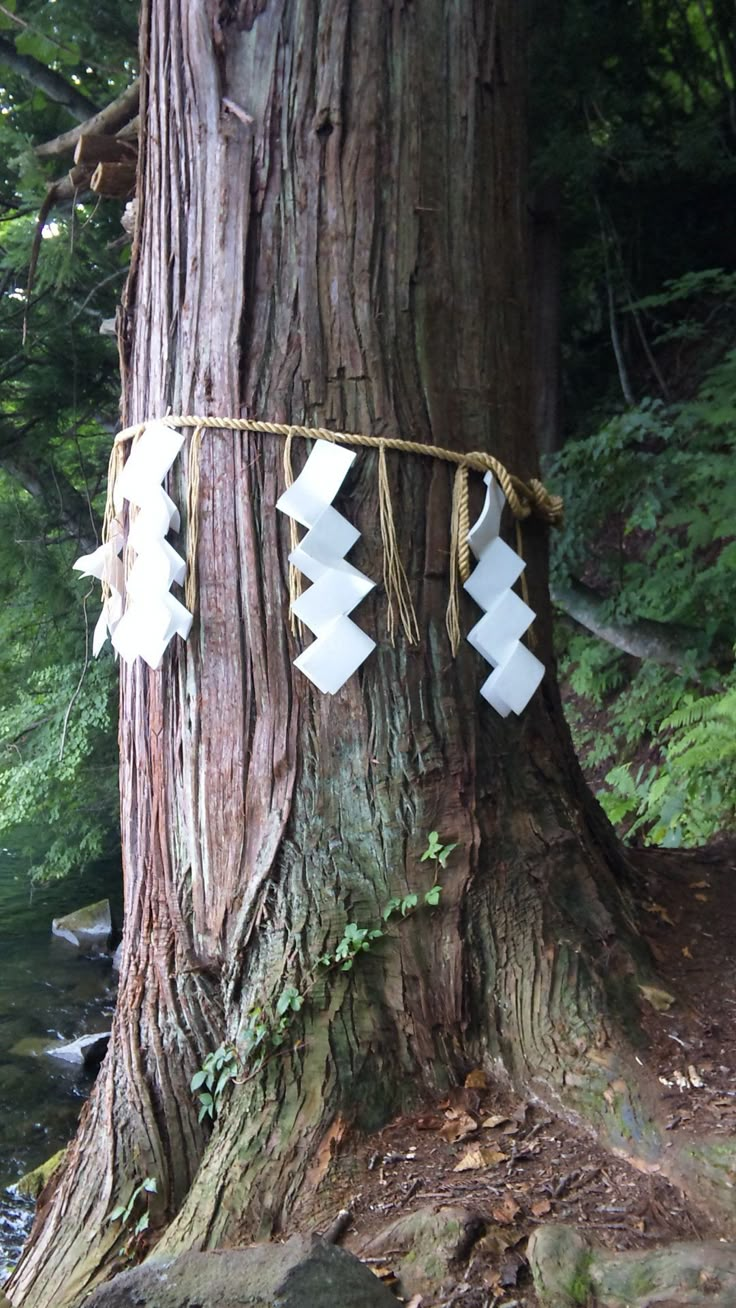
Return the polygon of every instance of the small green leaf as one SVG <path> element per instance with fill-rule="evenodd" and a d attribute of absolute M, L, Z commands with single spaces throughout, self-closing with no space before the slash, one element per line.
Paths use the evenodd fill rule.
<path fill-rule="evenodd" d="M 142 1189 L 148 1193 L 158 1193 L 157 1183 L 157 1179 L 154 1177 L 146 1177 L 142 1184 Z"/>
<path fill-rule="evenodd" d="M 190 1084 L 190 1089 L 195 1092 L 204 1082 L 206 1078 L 206 1071 L 201 1068 L 192 1078 Z"/>
<path fill-rule="evenodd" d="M 228 1084 L 233 1078 L 233 1074 L 227 1067 L 220 1075 L 214 1092 L 215 1098 L 219 1100 Z"/>
<path fill-rule="evenodd" d="M 458 847 L 456 842 L 443 847 L 438 856 L 438 860 L 442 868 L 445 869 L 447 864 L 447 860 L 454 849 Z"/>
<path fill-rule="evenodd" d="M 107 1219 L 108 1222 L 119 1221 L 124 1216 L 126 1209 L 126 1205 L 117 1205 L 109 1215 Z"/>
<path fill-rule="evenodd" d="M 134 1229 L 134 1234 L 139 1235 L 148 1229 L 150 1221 L 150 1214 L 146 1211 L 138 1220 Z"/>
<path fill-rule="evenodd" d="M 430 890 L 425 893 L 424 899 L 426 904 L 433 907 L 438 905 L 442 887 L 438 885 L 434 885 Z"/>
<path fill-rule="evenodd" d="M 344 971 L 348 971 L 352 969 L 353 965 L 353 961 L 350 957 L 350 959 L 343 963 L 341 970 Z"/>
<path fill-rule="evenodd" d="M 206 1092 L 200 1093 L 200 1101 L 202 1105 L 206 1106 L 210 1106 L 213 1102 L 213 1098 L 212 1094 Z"/>
<path fill-rule="evenodd" d="M 413 893 L 406 896 L 401 903 L 401 912 L 404 917 L 413 909 L 418 905 L 418 898 L 417 894 Z"/>

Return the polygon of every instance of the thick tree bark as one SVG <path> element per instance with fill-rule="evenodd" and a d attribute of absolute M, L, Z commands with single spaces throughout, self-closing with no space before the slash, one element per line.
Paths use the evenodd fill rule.
<path fill-rule="evenodd" d="M 380 1124 L 404 1102 L 455 1081 L 479 1061 L 592 1122 L 614 1144 L 653 1162 L 660 1143 L 633 1091 L 635 1065 L 617 1035 L 616 1005 L 634 986 L 629 926 L 616 875 L 623 867 L 606 823 L 584 794 L 551 682 L 519 722 L 496 718 L 477 694 L 488 670 L 467 645 L 453 663 L 445 633 L 450 479 L 445 464 L 391 456 L 400 540 L 423 633 L 419 649 L 387 643 L 383 594 L 362 604 L 355 618 L 380 641 L 377 651 L 336 697 L 320 696 L 293 668 L 285 583 L 287 529 L 273 507 L 283 485 L 281 442 L 222 430 L 202 443 L 197 621 L 155 674 L 139 664 L 124 672 L 120 737 L 126 917 L 120 996 L 109 1054 L 55 1192 L 49 1195 L 9 1290 L 14 1305 L 68 1305 L 105 1272 L 122 1237 L 106 1216 L 148 1174 L 160 1188 L 152 1225 L 169 1224 L 158 1249 L 207 1246 L 269 1233 L 304 1219 L 343 1137 Z M 174 412 L 256 415 L 492 451 L 523 475 L 532 474 L 523 105 L 525 27 L 516 0 L 376 4 L 374 0 L 250 0 L 215 11 L 193 0 L 144 5 L 140 223 L 127 302 L 126 422 Z M 237 1041 L 251 1010 L 304 980 L 350 922 L 373 926 L 390 896 L 428 889 L 433 876 L 421 857 L 430 828 L 456 843 L 438 910 L 420 911 L 346 973 L 328 972 L 290 1028 L 285 1048 L 235 1090 L 210 1139 L 199 1124 L 189 1078 L 221 1040 Z M 381 576 L 374 459 L 362 452 L 341 506 L 364 534 L 352 557 L 370 576 Z M 533 527 L 524 533 L 540 654 L 550 658 L 544 532 Z M 184 502 L 186 458 L 169 488 Z M 238 104 L 253 125 L 222 105 Z"/>

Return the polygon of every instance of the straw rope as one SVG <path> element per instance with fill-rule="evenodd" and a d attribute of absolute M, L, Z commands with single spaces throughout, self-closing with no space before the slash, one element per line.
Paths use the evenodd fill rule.
<path fill-rule="evenodd" d="M 421 455 L 472 468 L 482 472 L 491 471 L 499 482 L 515 518 L 524 519 L 533 514 L 556 526 L 562 520 L 563 503 L 560 497 L 551 494 L 538 479 L 532 478 L 528 483 L 511 474 L 499 460 L 485 452 L 464 453 L 437 446 L 391 437 L 374 437 L 363 434 L 341 432 L 330 429 L 248 419 L 209 417 L 190 415 L 168 415 L 160 420 L 175 428 L 182 427 L 251 432 L 285 437 L 298 436 L 307 439 L 324 439 L 341 445 L 380 448 Z M 122 430 L 115 436 L 115 445 L 123 444 L 141 434 L 147 424 L 141 423 Z"/>
<path fill-rule="evenodd" d="M 517 552 L 522 555 L 521 523 L 532 514 L 553 527 L 562 523 L 563 499 L 550 493 L 536 477 L 525 482 L 510 473 L 495 456 L 479 451 L 466 453 L 399 438 L 341 432 L 325 428 L 228 417 L 207 417 L 195 415 L 168 415 L 160 420 L 173 428 L 194 428 L 188 456 L 188 516 L 186 605 L 194 613 L 197 597 L 196 557 L 198 541 L 199 451 L 206 430 L 232 430 L 285 437 L 284 470 L 287 487 L 293 483 L 292 447 L 294 437 L 321 439 L 342 445 L 377 449 L 380 523 L 384 554 L 384 582 L 388 604 L 388 636 L 394 644 L 395 625 L 394 604 L 408 643 L 419 644 L 419 629 L 406 574 L 398 550 L 386 457 L 388 450 L 434 458 L 456 465 L 453 493 L 450 554 L 450 594 L 445 621 L 454 656 L 460 646 L 459 586 L 470 574 L 468 470 L 493 473 L 516 520 Z M 147 423 L 140 423 L 120 431 L 115 438 L 109 465 L 108 498 L 105 514 L 105 534 L 114 519 L 113 496 L 115 478 L 122 465 L 122 445 L 141 436 Z M 301 573 L 289 564 L 290 609 L 301 591 Z M 298 524 L 290 517 L 290 552 L 298 546 Z M 521 574 L 522 597 L 528 602 L 527 579 Z M 296 634 L 302 626 L 291 613 L 291 630 Z"/>
<path fill-rule="evenodd" d="M 419 627 L 406 575 L 398 549 L 386 457 L 386 446 L 380 442 L 378 476 L 380 526 L 383 546 L 384 568 L 384 584 L 388 609 L 387 623 L 389 639 L 393 647 L 395 629 L 394 602 L 408 643 L 417 646 L 420 642 Z"/>

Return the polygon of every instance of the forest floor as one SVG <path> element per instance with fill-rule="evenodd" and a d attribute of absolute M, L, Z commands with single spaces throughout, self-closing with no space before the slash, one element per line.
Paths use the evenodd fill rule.
<path fill-rule="evenodd" d="M 720 1232 L 663 1176 L 641 1172 L 602 1149 L 577 1126 L 487 1083 L 480 1070 L 442 1102 L 393 1122 L 359 1146 L 339 1168 L 322 1226 L 327 1227 L 340 1206 L 351 1211 L 351 1220 L 342 1244 L 366 1260 L 414 1308 L 537 1308 L 525 1251 L 530 1234 L 542 1223 L 559 1222 L 579 1227 L 597 1244 L 613 1250 L 648 1248 L 678 1240 L 718 1239 Z M 679 1128 L 695 1135 L 736 1135 L 736 976 L 732 943 L 736 940 L 735 846 L 693 852 L 637 851 L 635 857 L 646 878 L 641 900 L 641 927 L 657 963 L 664 995 L 656 999 L 665 1011 L 643 1003 L 643 1022 L 648 1043 L 640 1057 L 655 1068 L 661 1087 L 660 1115 L 667 1129 Z M 427 1256 L 405 1255 L 412 1242 L 400 1223 L 420 1210 L 449 1208 L 466 1211 L 468 1225 L 444 1248 L 440 1222 L 430 1239 L 434 1252 L 430 1275 L 425 1275 Z"/>

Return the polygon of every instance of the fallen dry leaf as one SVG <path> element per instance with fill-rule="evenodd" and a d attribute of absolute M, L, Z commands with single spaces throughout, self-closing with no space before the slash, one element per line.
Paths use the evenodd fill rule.
<path fill-rule="evenodd" d="M 709 896 L 702 894 L 695 894 L 695 899 L 701 902 L 705 903 L 709 902 Z"/>
<path fill-rule="evenodd" d="M 705 1082 L 699 1074 L 693 1064 L 688 1066 L 687 1070 L 690 1083 L 694 1088 L 704 1088 Z"/>
<path fill-rule="evenodd" d="M 446 1115 L 447 1119 L 439 1130 L 439 1136 L 449 1143 L 456 1143 L 471 1136 L 478 1128 L 478 1121 L 468 1113 L 449 1110 Z"/>
<path fill-rule="evenodd" d="M 510 1119 L 506 1116 L 502 1115 L 492 1115 L 483 1120 L 482 1125 L 483 1129 L 494 1129 L 508 1123 Z"/>
<path fill-rule="evenodd" d="M 698 889 L 707 888 L 710 883 L 706 880 L 702 880 L 695 882 L 690 883 L 692 889 Z"/>
<path fill-rule="evenodd" d="M 481 1068 L 475 1068 L 466 1077 L 464 1083 L 464 1087 L 468 1089 L 484 1089 L 488 1088 L 488 1082 L 486 1072 Z"/>
<path fill-rule="evenodd" d="M 640 985 L 639 989 L 644 998 L 658 1011 L 665 1012 L 669 1010 L 676 1001 L 675 997 L 664 990 L 652 986 Z"/>
<path fill-rule="evenodd" d="M 509 1197 L 498 1206 L 492 1210 L 492 1216 L 496 1222 L 502 1225 L 508 1225 L 512 1224 L 521 1210 L 520 1207 L 513 1198 Z"/>
<path fill-rule="evenodd" d="M 390 1267 L 382 1265 L 369 1265 L 369 1270 L 385 1285 L 389 1288 L 398 1285 L 398 1279 L 395 1273 Z"/>
<path fill-rule="evenodd" d="M 663 921 L 672 926 L 675 925 L 672 919 L 665 908 L 661 905 L 655 902 L 652 902 L 645 906 L 647 912 L 657 916 Z"/>
<path fill-rule="evenodd" d="M 684 946 L 681 951 L 683 956 L 689 959 L 694 958 L 688 946 Z"/>
<path fill-rule="evenodd" d="M 544 1199 L 535 1202 L 531 1206 L 531 1211 L 534 1217 L 542 1217 L 548 1214 L 551 1210 L 552 1205 L 549 1199 Z"/>
<path fill-rule="evenodd" d="M 506 1161 L 506 1155 L 502 1152 L 488 1147 L 476 1146 L 467 1151 L 457 1165 L 453 1168 L 453 1172 L 463 1172 L 469 1170 L 476 1170 L 488 1167 Z"/>
<path fill-rule="evenodd" d="M 414 1124 L 417 1130 L 439 1131 L 443 1124 L 443 1119 L 436 1116 L 422 1116 L 417 1118 Z"/>

